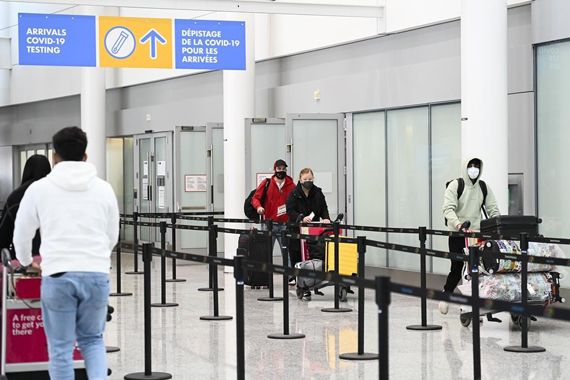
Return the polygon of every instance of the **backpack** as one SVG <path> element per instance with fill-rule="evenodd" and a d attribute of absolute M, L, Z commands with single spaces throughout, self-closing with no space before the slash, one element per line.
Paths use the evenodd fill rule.
<path fill-rule="evenodd" d="M 248 196 L 245 200 L 244 205 L 244 213 L 246 217 L 250 220 L 258 220 L 259 216 L 256 210 L 251 203 L 253 197 L 257 189 L 252 190 Z M 261 200 L 261 204 L 264 205 L 268 189 L 270 182 L 270 178 L 267 178 L 264 188 Z"/>
<path fill-rule="evenodd" d="M 485 182 L 481 180 L 479 180 L 479 185 L 483 194 L 483 201 L 481 207 L 481 209 L 486 219 L 488 217 L 487 213 L 485 209 L 485 204 L 488 191 L 487 192 L 487 187 Z M 457 178 L 458 183 L 457 194 L 457 199 L 459 200 L 463 192 L 465 187 L 465 183 L 463 178 L 459 177 L 461 178 Z M 446 190 L 449 185 L 453 180 L 446 182 Z M 445 224 L 447 227 L 447 219 L 445 219 Z"/>

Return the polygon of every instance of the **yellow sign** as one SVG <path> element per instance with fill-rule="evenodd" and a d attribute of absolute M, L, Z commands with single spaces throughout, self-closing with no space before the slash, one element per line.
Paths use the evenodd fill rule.
<path fill-rule="evenodd" d="M 99 65 L 105 67 L 127 67 L 150 68 L 172 68 L 172 53 L 173 49 L 172 32 L 172 19 L 115 17 L 99 16 Z"/>

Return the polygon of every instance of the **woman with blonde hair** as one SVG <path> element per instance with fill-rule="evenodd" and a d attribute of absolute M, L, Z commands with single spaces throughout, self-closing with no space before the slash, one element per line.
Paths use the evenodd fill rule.
<path fill-rule="evenodd" d="M 330 217 L 326 200 L 321 188 L 314 185 L 314 174 L 311 168 L 305 168 L 300 171 L 299 180 L 295 189 L 290 193 L 286 203 L 286 207 L 289 223 L 295 224 L 315 222 L 330 223 Z M 292 267 L 301 260 L 300 240 L 296 239 L 291 239 L 289 246 L 290 258 Z M 295 225 L 292 229 L 294 233 L 298 233 L 299 227 Z"/>

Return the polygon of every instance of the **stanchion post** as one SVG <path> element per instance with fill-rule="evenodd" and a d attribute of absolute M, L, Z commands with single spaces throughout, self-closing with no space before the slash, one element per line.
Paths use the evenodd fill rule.
<path fill-rule="evenodd" d="M 152 251 L 153 243 L 145 243 L 143 246 L 144 281 L 144 355 L 145 367 L 144 372 L 133 373 L 125 375 L 123 379 L 132 380 L 137 380 L 148 379 L 155 380 L 168 379 L 172 378 L 172 375 L 168 373 L 158 372 L 152 372 L 152 337 L 151 314 L 151 271 Z"/>
<path fill-rule="evenodd" d="M 234 277 L 236 281 L 236 333 L 237 377 L 238 380 L 245 380 L 245 354 L 244 309 L 244 271 L 243 264 L 244 256 L 239 254 L 234 257 Z M 238 254 L 240 251 L 238 248 Z"/>
<path fill-rule="evenodd" d="M 338 277 L 340 271 L 339 268 L 339 249 L 340 221 L 333 221 L 333 231 L 334 253 L 334 261 L 335 265 L 334 272 Z M 334 288 L 334 308 L 324 308 L 320 310 L 323 312 L 350 312 L 353 310 L 350 308 L 340 308 L 339 302 L 340 300 L 340 285 L 337 283 L 335 283 Z"/>
<path fill-rule="evenodd" d="M 268 335 L 268 338 L 273 339 L 298 339 L 305 338 L 305 334 L 295 333 L 290 333 L 289 328 L 289 301 L 288 278 L 288 274 L 286 269 L 283 273 L 282 280 L 283 287 L 282 291 L 283 309 L 283 334 L 277 333 Z M 286 248 L 283 252 L 283 267 L 286 268 L 288 267 L 288 249 L 289 245 L 288 239 L 286 235 L 287 231 L 283 230 L 281 232 L 281 237 L 283 244 Z"/>
<path fill-rule="evenodd" d="M 521 346 L 508 346 L 503 349 L 509 352 L 532 353 L 543 352 L 547 350 L 543 347 L 539 346 L 528 346 L 528 316 L 526 311 L 528 304 L 528 247 L 529 245 L 527 233 L 521 233 L 520 236 L 521 260 L 521 304 L 523 309 L 523 313 L 520 316 L 522 324 L 521 325 Z"/>
<path fill-rule="evenodd" d="M 121 225 L 119 225 L 119 240 L 116 246 L 116 289 L 117 289 L 115 293 L 110 293 L 109 296 L 132 296 L 132 293 L 128 292 L 122 292 L 121 275 L 122 270 L 121 263 L 121 246 L 122 242 L 121 235 Z"/>
<path fill-rule="evenodd" d="M 139 242 L 138 235 L 138 220 L 139 214 L 136 210 L 133 213 L 133 241 L 134 239 L 133 256 L 134 260 L 133 265 L 133 271 L 125 272 L 125 274 L 144 274 L 138 270 L 138 246 Z"/>
<path fill-rule="evenodd" d="M 426 296 L 427 282 L 427 273 L 426 258 L 427 254 L 426 250 L 427 232 L 427 227 L 419 227 L 420 255 L 420 279 L 421 283 L 420 286 L 422 290 L 421 297 L 421 325 L 410 325 L 406 327 L 409 330 L 417 330 L 421 331 L 432 330 L 441 330 L 443 326 L 439 325 L 427 325 L 427 300 Z"/>
<path fill-rule="evenodd" d="M 213 307 L 213 315 L 201 316 L 200 319 L 209 321 L 216 320 L 230 320 L 234 317 L 231 316 L 219 315 L 218 273 L 217 266 L 214 262 L 209 265 L 213 266 L 214 270 L 212 275 Z M 210 238 L 211 242 L 210 247 L 210 257 L 217 257 L 217 225 L 213 224 L 210 227 Z"/>
<path fill-rule="evenodd" d="M 268 264 L 273 265 L 273 221 L 269 219 L 265 220 L 266 225 L 266 229 L 269 236 L 268 243 L 266 260 Z M 280 301 L 284 298 L 280 297 L 274 297 L 274 288 L 273 273 L 267 273 L 268 277 L 268 281 L 269 297 L 262 297 L 258 298 L 258 301 Z"/>
<path fill-rule="evenodd" d="M 166 300 L 166 253 L 165 249 L 166 243 L 166 222 L 162 220 L 159 224 L 160 235 L 161 253 L 161 302 L 151 304 L 152 307 L 174 307 L 178 306 L 178 303 L 167 303 Z"/>
<path fill-rule="evenodd" d="M 171 233 L 172 247 L 172 251 L 176 251 L 177 244 L 176 233 L 177 214 L 174 211 L 171 215 L 171 222 L 172 226 Z M 186 282 L 186 279 L 181 279 L 177 278 L 177 275 L 176 270 L 177 272 L 176 263 L 176 258 L 172 256 L 171 263 L 172 278 L 165 281 L 167 282 Z"/>
<path fill-rule="evenodd" d="M 379 347 L 379 380 L 389 380 L 389 307 L 391 300 L 391 287 L 390 278 L 385 276 L 380 276 L 376 278 L 376 302 L 378 306 L 378 325 Z"/>
<path fill-rule="evenodd" d="M 375 360 L 379 358 L 378 354 L 364 352 L 364 328 L 365 290 L 361 283 L 358 287 L 358 345 L 357 352 L 343 353 L 339 355 L 339 359 L 352 360 Z M 358 276 L 361 280 L 365 280 L 365 263 L 366 241 L 366 236 L 358 236 L 357 239 L 358 265 Z"/>
<path fill-rule="evenodd" d="M 217 235 L 217 226 L 214 225 L 214 216 L 210 215 L 207 219 L 208 227 L 208 256 L 213 257 L 217 257 L 217 247 L 216 243 Z M 209 282 L 207 287 L 198 288 L 198 291 L 214 291 L 214 286 L 213 284 L 215 275 L 217 270 L 213 263 L 210 263 L 208 268 L 209 272 Z M 215 291 L 223 291 L 223 288 L 219 288 Z"/>
<path fill-rule="evenodd" d="M 472 323 L 473 361 L 474 380 L 481 380 L 481 365 L 480 342 L 480 325 L 479 286 L 479 248 L 473 246 L 469 248 L 469 264 L 471 279 L 471 291 Z"/>

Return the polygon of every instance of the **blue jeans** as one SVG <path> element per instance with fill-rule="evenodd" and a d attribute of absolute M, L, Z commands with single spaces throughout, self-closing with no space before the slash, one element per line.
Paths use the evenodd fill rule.
<path fill-rule="evenodd" d="M 42 276 L 41 297 L 41 302 L 44 327 L 48 344 L 49 360 L 49 373 L 52 380 L 74 380 L 74 372 L 72 355 L 75 341 L 77 341 L 85 362 L 89 380 L 96 380 L 107 379 L 107 370 L 106 353 L 103 336 L 106 319 L 109 290 L 109 279 L 107 274 L 92 272 L 68 272 L 59 277 Z"/>

